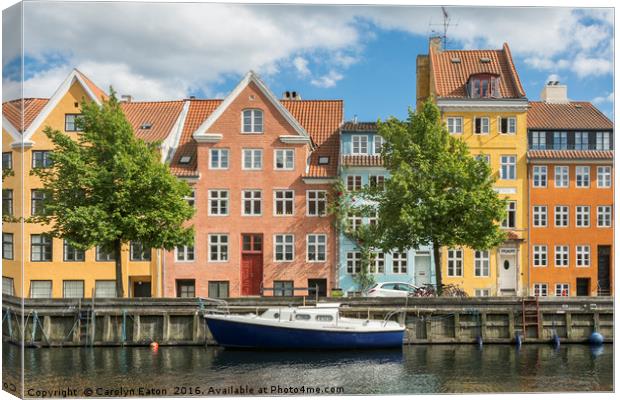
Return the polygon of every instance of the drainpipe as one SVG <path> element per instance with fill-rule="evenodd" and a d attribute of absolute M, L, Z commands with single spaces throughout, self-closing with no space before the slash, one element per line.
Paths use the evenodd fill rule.
<path fill-rule="evenodd" d="M 161 279 L 160 281 L 161 275 L 160 271 L 161 269 L 161 249 L 157 249 L 157 253 L 156 274 L 157 283 L 156 290 L 156 297 L 161 297 Z"/>
<path fill-rule="evenodd" d="M 530 174 L 529 163 L 526 157 L 526 169 L 527 201 L 526 207 L 527 225 L 527 240 L 524 241 L 526 245 L 526 249 L 527 261 L 525 265 L 527 266 L 527 287 L 523 294 L 524 295 L 529 295 L 529 291 L 531 286 L 530 278 L 530 250 L 529 245 L 530 239 L 530 213 L 529 213 L 531 201 L 530 182 L 529 178 Z M 548 182 L 549 173 L 547 175 L 547 180 Z M 549 256 L 548 259 L 549 264 Z"/>

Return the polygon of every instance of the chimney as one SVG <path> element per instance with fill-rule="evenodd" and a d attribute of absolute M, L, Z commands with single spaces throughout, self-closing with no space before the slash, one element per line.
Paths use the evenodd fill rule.
<path fill-rule="evenodd" d="M 131 95 L 123 94 L 125 95 L 121 95 L 121 101 L 124 102 L 130 103 L 132 101 L 132 97 Z"/>
<path fill-rule="evenodd" d="M 543 88 L 541 92 L 540 97 L 541 101 L 548 103 L 568 103 L 569 101 L 567 94 L 567 85 L 561 85 L 559 81 L 549 81 Z"/>
<path fill-rule="evenodd" d="M 442 38 L 439 36 L 431 36 L 429 40 L 429 48 L 432 48 L 437 51 L 441 52 L 442 50 Z"/>
<path fill-rule="evenodd" d="M 301 96 L 299 92 L 295 91 L 285 91 L 282 96 L 282 99 L 285 100 L 301 100 Z"/>

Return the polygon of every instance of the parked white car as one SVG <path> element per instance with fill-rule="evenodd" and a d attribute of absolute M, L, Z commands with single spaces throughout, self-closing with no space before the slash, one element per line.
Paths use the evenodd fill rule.
<path fill-rule="evenodd" d="M 368 290 L 366 294 L 369 297 L 406 297 L 412 295 L 419 288 L 411 284 L 399 282 L 384 282 L 380 283 L 377 283 Z"/>

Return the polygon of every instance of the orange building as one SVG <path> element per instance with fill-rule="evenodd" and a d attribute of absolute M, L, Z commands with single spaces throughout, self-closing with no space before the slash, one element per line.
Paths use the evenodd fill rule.
<path fill-rule="evenodd" d="M 531 102 L 528 114 L 528 146 L 529 236 L 529 282 L 530 294 L 540 296 L 581 296 L 613 294 L 613 123 L 589 102 L 568 101 L 566 86 L 550 81 L 542 91 L 541 101 Z"/>

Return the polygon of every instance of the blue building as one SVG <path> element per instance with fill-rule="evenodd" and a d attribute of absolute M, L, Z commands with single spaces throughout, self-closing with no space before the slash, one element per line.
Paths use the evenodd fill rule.
<path fill-rule="evenodd" d="M 382 185 L 389 172 L 384 168 L 380 154 L 383 140 L 376 132 L 376 124 L 364 122 L 345 122 L 341 130 L 340 143 L 341 158 L 340 163 L 340 176 L 349 191 L 357 190 L 366 185 Z M 371 266 L 370 271 L 374 276 L 376 282 L 404 282 L 419 285 L 436 282 L 433 264 L 433 256 L 431 247 L 424 247 L 416 250 L 412 249 L 405 252 L 377 253 L 375 257 L 375 263 Z M 339 263 L 338 267 L 339 285 L 346 295 L 356 294 L 360 290 L 354 279 L 355 272 L 361 268 L 361 255 L 354 241 L 347 236 L 343 232 L 339 232 Z M 350 220 L 350 224 L 364 224 L 373 223 L 374 217 L 352 217 L 356 220 Z"/>

